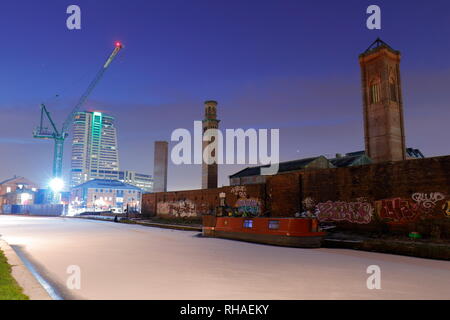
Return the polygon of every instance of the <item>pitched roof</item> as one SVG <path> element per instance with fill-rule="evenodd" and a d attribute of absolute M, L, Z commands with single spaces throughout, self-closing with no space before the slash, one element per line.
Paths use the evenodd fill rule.
<path fill-rule="evenodd" d="M 347 154 L 344 156 L 331 159 L 329 159 L 332 164 L 336 167 L 347 167 L 355 165 L 365 164 L 370 163 L 372 162 L 369 157 L 366 156 L 364 152 L 354 152 L 354 154 L 352 155 Z"/>
<path fill-rule="evenodd" d="M 279 162 L 279 168 L 278 173 L 285 172 L 300 170 L 304 168 L 309 164 L 319 158 L 324 156 L 318 156 L 320 157 L 315 157 L 302 159 L 283 162 Z M 269 165 L 262 165 L 264 166 L 248 167 L 234 174 L 229 176 L 229 178 L 252 176 L 261 175 L 261 167 L 269 167 Z"/>
<path fill-rule="evenodd" d="M 35 183 L 29 180 L 28 179 L 21 176 L 14 176 L 14 177 L 6 179 L 6 180 L 0 182 L 0 185 L 10 182 L 13 182 L 15 180 L 20 180 L 25 181 L 29 184 L 37 185 Z"/>
<path fill-rule="evenodd" d="M 91 180 L 76 186 L 73 188 L 100 188 L 121 189 L 125 189 L 142 191 L 141 189 L 133 185 L 125 183 L 122 182 L 117 180 L 98 179 L 95 179 Z"/>
<path fill-rule="evenodd" d="M 406 151 L 407 155 L 413 158 L 425 158 L 425 157 L 419 149 L 409 148 L 407 148 Z"/>
<path fill-rule="evenodd" d="M 414 158 L 425 158 L 425 157 L 419 149 L 411 148 L 406 148 L 406 154 L 411 157 Z M 365 151 L 359 151 L 355 152 L 347 153 L 346 156 L 350 156 L 365 155 Z"/>
<path fill-rule="evenodd" d="M 18 178 L 22 178 L 20 177 L 18 177 L 14 176 L 16 177 L 6 179 L 6 180 L 0 182 L 0 185 L 14 180 Z"/>
<path fill-rule="evenodd" d="M 385 42 L 379 38 L 378 38 L 360 55 L 365 55 L 372 52 L 382 48 L 386 48 L 391 51 L 395 53 L 400 53 L 399 51 L 395 50 Z"/>

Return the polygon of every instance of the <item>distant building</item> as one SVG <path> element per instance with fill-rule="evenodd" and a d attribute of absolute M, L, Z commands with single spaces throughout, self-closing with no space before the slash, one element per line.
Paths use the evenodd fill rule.
<path fill-rule="evenodd" d="M 130 184 L 135 186 L 143 190 L 143 192 L 152 192 L 153 190 L 153 179 L 152 175 L 137 173 L 134 171 L 119 171 L 119 176 L 118 180 L 122 182 Z"/>
<path fill-rule="evenodd" d="M 128 208 L 128 212 L 141 212 L 142 194 L 142 190 L 135 186 L 115 180 L 95 179 L 79 185 L 72 188 L 70 202 L 72 212 L 76 213 L 87 212 L 102 212 L 109 211 L 117 213 L 124 213 Z"/>
<path fill-rule="evenodd" d="M 6 194 L 6 195 L 2 196 L 3 200 L 3 205 L 29 205 L 34 204 L 34 201 L 36 192 L 31 189 L 27 189 L 23 188 L 25 189 L 18 189 L 15 191 Z"/>
<path fill-rule="evenodd" d="M 319 156 L 315 157 L 289 161 L 279 163 L 279 169 L 278 173 L 283 173 L 309 169 L 334 168 L 334 166 L 325 156 Z M 231 186 L 252 184 L 265 183 L 267 175 L 261 175 L 261 167 L 268 167 L 268 165 L 265 166 L 249 167 L 242 170 L 234 174 L 229 176 Z"/>
<path fill-rule="evenodd" d="M 23 177 L 15 176 L 0 182 L 0 210 L 3 205 L 8 204 L 12 205 L 19 204 L 29 204 L 33 203 L 34 199 L 34 194 L 38 189 L 38 185 Z"/>
<path fill-rule="evenodd" d="M 103 179 L 118 180 L 119 160 L 117 140 L 117 135 L 113 117 L 100 112 L 77 112 L 74 117 L 73 126 L 72 152 L 71 167 L 71 185 L 72 187 L 93 179 Z"/>
<path fill-rule="evenodd" d="M 365 151 L 358 151 L 345 154 L 346 155 L 336 154 L 336 157 L 329 159 L 323 156 L 302 159 L 283 162 L 279 163 L 279 169 L 278 173 L 283 173 L 292 172 L 310 169 L 316 169 L 337 168 L 364 165 L 373 163 L 373 160 L 368 157 L 365 153 Z M 231 186 L 264 183 L 266 182 L 266 176 L 261 174 L 261 167 L 269 167 L 267 166 L 258 166 L 256 167 L 249 167 L 229 176 Z M 407 159 L 424 158 L 424 156 L 419 149 L 407 148 L 405 151 Z"/>
<path fill-rule="evenodd" d="M 406 159 L 416 159 L 425 158 L 425 157 L 419 149 L 409 148 L 407 148 L 406 151 Z"/>
<path fill-rule="evenodd" d="M 420 159 L 425 158 L 425 157 L 422 152 L 418 149 L 412 148 L 406 148 L 405 151 L 406 156 L 406 160 L 415 159 Z M 347 153 L 346 156 L 359 156 L 367 154 L 364 152 L 366 151 L 356 151 L 358 152 Z"/>
<path fill-rule="evenodd" d="M 344 156 L 340 154 L 336 154 L 336 157 L 328 160 L 333 164 L 333 166 L 338 168 L 343 167 L 357 166 L 360 165 L 371 164 L 373 161 L 366 155 L 364 151 L 361 152 L 348 153 L 344 155 Z"/>
<path fill-rule="evenodd" d="M 34 191 L 38 190 L 38 185 L 31 181 L 23 177 L 17 176 L 13 177 L 0 182 L 0 196 L 1 196 L 8 193 L 16 191 L 18 189 L 30 189 Z"/>

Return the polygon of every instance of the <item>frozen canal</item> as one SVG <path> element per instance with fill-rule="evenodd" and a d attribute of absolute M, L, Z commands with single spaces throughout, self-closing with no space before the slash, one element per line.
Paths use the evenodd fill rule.
<path fill-rule="evenodd" d="M 195 232 L 179 231 L 98 221 L 64 218 L 18 217 L 0 215 L 0 236 L 32 262 L 41 275 L 56 287 L 64 298 L 99 299 L 450 299 L 450 262 L 338 249 L 303 249 L 279 247 L 218 239 L 202 238 Z M 367 267 L 377 265 L 381 270 L 381 289 L 368 290 L 366 283 L 368 278 Z M 67 272 L 69 266 L 79 267 L 81 272 L 81 289 L 68 289 L 66 284 L 69 276 Z"/>

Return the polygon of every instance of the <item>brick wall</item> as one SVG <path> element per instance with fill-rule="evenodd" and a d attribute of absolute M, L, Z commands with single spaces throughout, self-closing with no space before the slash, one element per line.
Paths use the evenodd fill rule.
<path fill-rule="evenodd" d="M 308 211 L 317 214 L 321 221 L 330 221 L 336 223 L 340 228 L 358 231 L 383 231 L 400 232 L 417 231 L 427 235 L 439 235 L 450 239 L 450 156 L 374 164 L 343 168 L 308 170 L 297 172 L 268 176 L 265 184 L 226 187 L 215 189 L 185 191 L 149 194 L 143 196 L 143 214 L 171 217 L 196 217 L 213 212 L 219 204 L 219 193 L 225 191 L 227 206 L 262 213 L 270 212 L 270 216 L 291 217 L 296 213 Z"/>
<path fill-rule="evenodd" d="M 165 217 L 170 218 L 197 218 L 207 214 L 213 213 L 220 204 L 219 193 L 224 192 L 226 196 L 225 201 L 228 207 L 247 212 L 263 213 L 265 210 L 265 184 L 257 184 L 245 186 L 231 186 L 213 189 L 207 189 L 167 192 L 148 194 L 143 194 L 143 206 L 142 211 L 144 215 Z"/>
<path fill-rule="evenodd" d="M 314 170 L 279 175 L 267 178 L 267 187 L 268 193 L 271 197 L 270 202 L 271 214 L 275 216 L 289 216 L 299 211 L 308 211 L 316 213 L 321 221 L 331 221 L 337 223 L 339 227 L 346 229 L 372 231 L 388 230 L 395 232 L 419 231 L 425 234 L 440 234 L 444 237 L 450 238 L 450 156 L 440 157 L 375 164 L 343 168 Z"/>

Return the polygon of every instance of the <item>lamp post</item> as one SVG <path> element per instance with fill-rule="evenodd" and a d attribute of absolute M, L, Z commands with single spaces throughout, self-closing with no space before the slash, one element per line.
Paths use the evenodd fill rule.
<path fill-rule="evenodd" d="M 225 202 L 226 194 L 225 192 L 220 192 L 222 193 L 219 193 L 220 202 L 220 206 L 223 206 L 221 207 L 225 206 Z"/>

